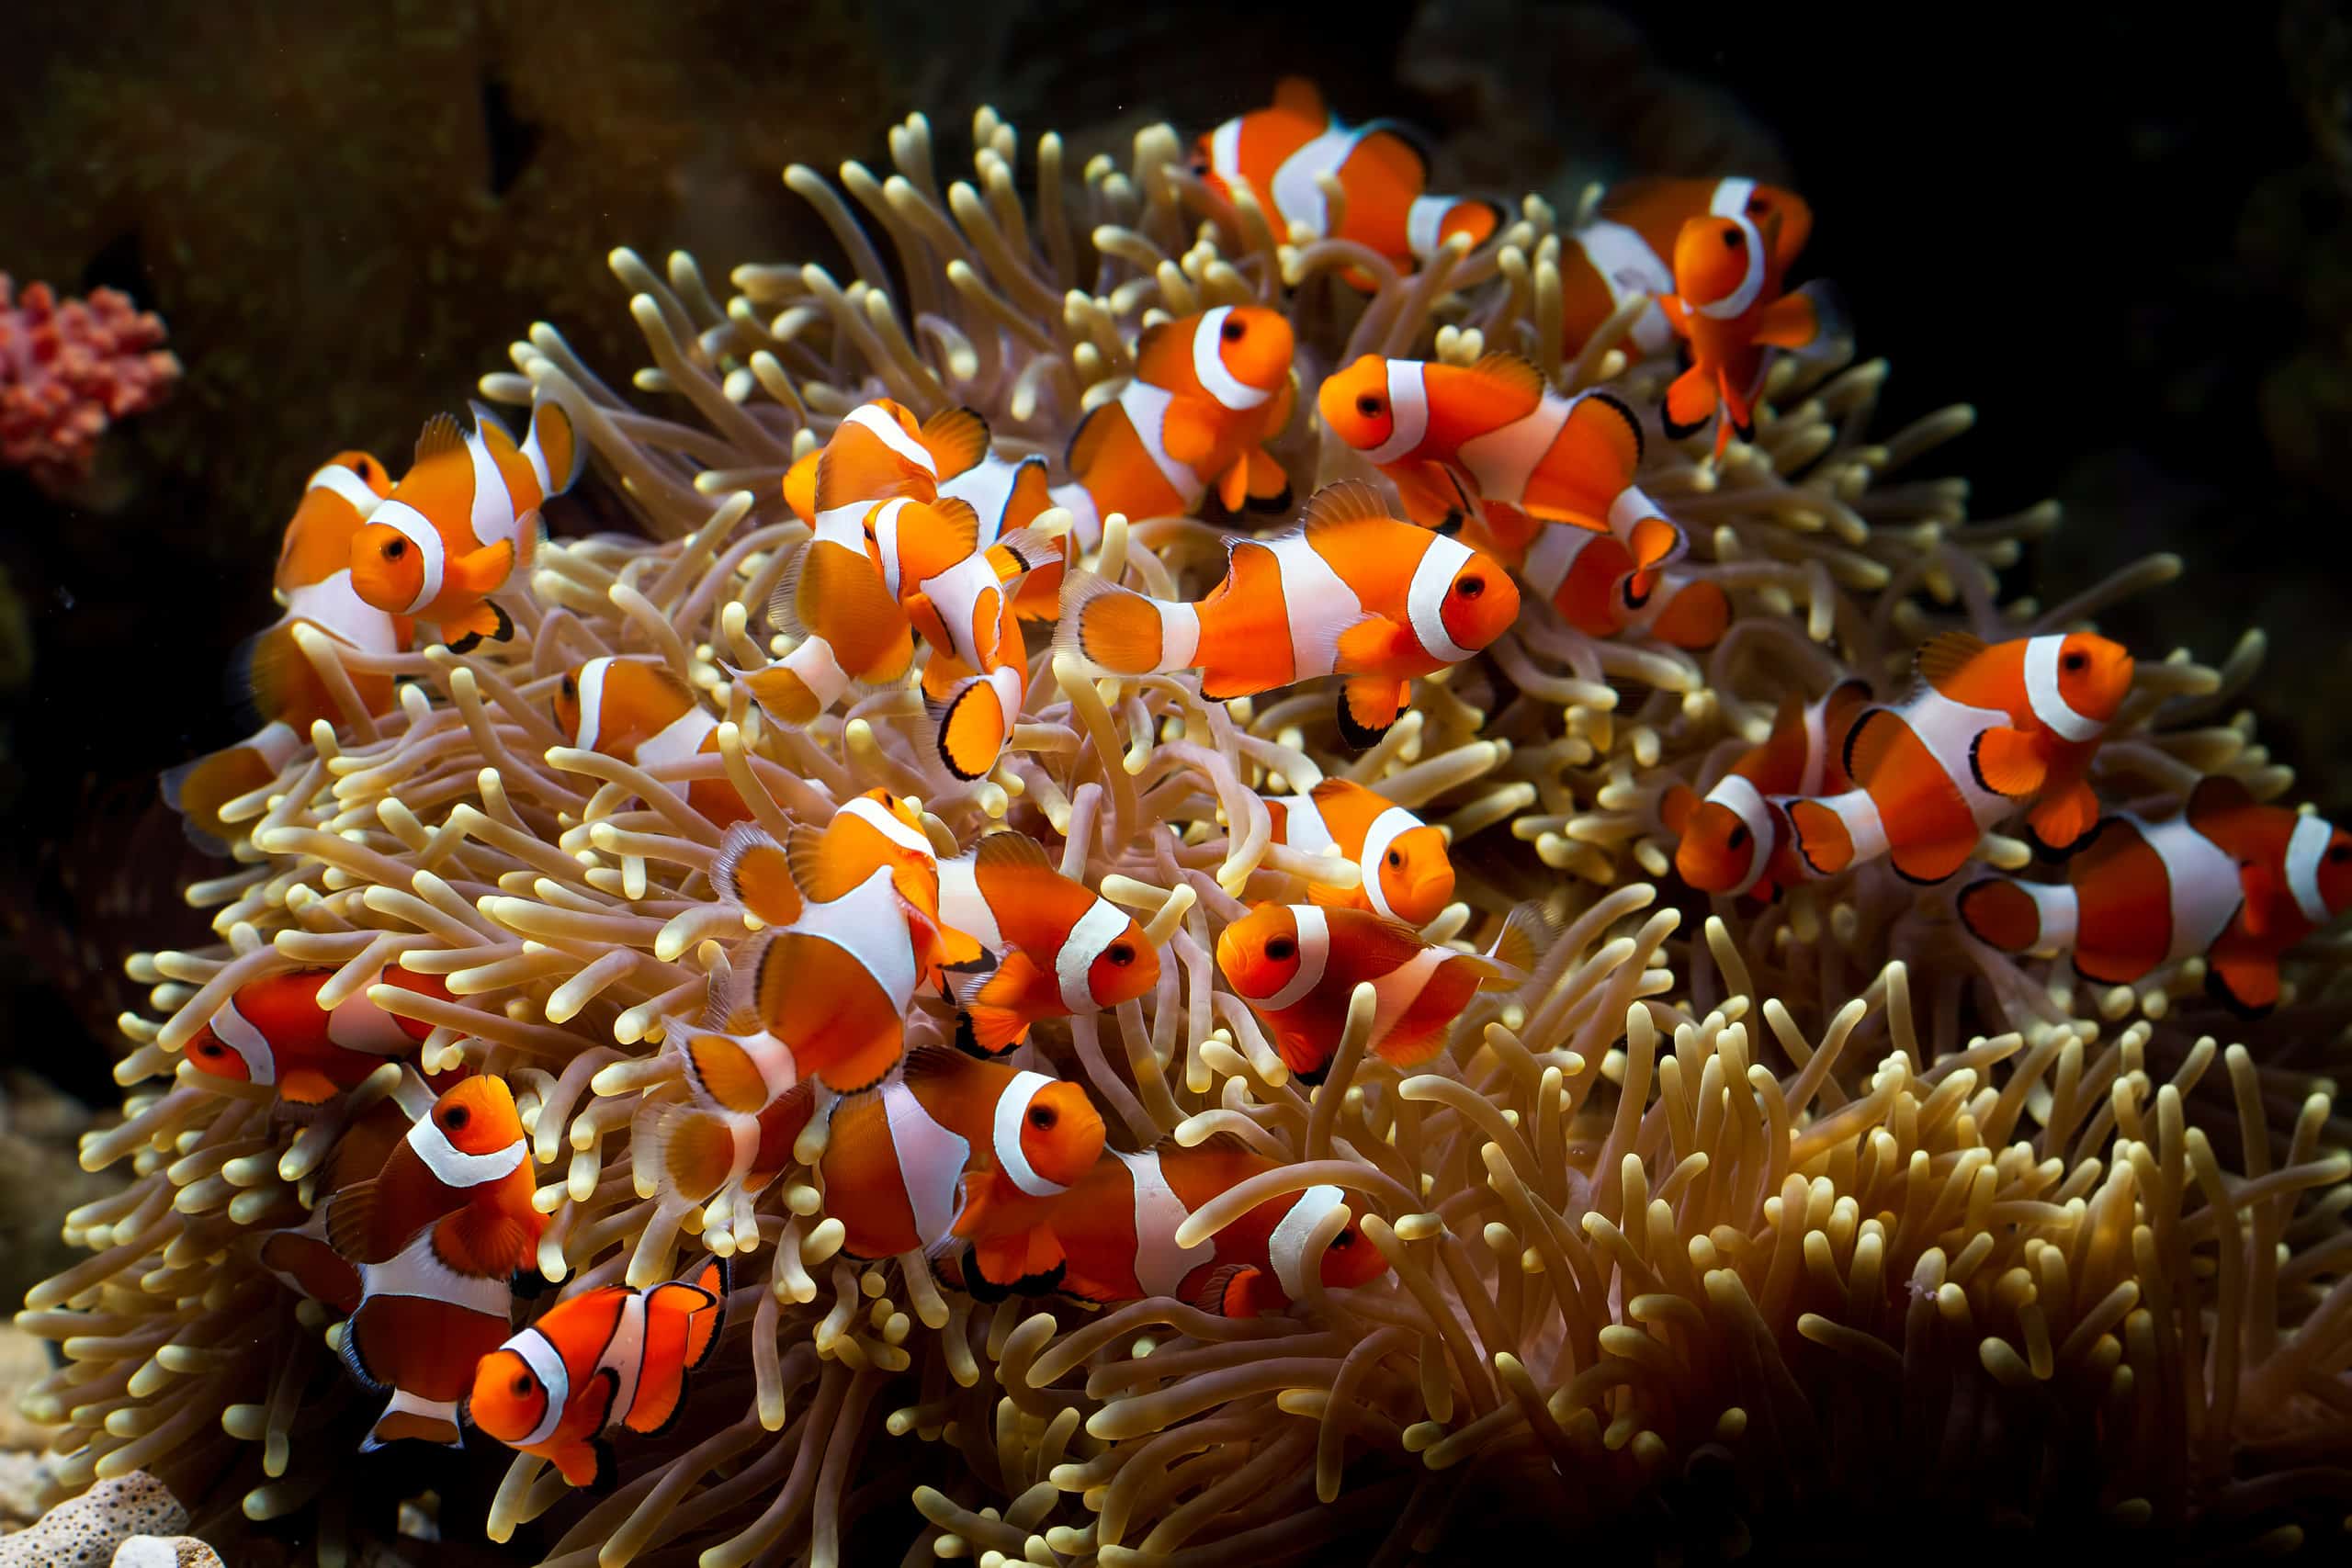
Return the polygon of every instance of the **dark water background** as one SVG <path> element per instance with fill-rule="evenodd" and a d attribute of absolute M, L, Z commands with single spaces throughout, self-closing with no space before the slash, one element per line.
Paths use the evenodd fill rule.
<path fill-rule="evenodd" d="M 2352 806 L 2342 536 L 2352 491 L 2352 25 L 2327 2 L 2202 8 L 2193 28 L 2075 7 L 1837 11 L 1364 3 L 1264 15 L 1256 7 L 825 6 L 391 4 L 380 7 L 85 3 L 10 7 L 8 89 L 0 97 L 0 268 L 74 292 L 113 284 L 166 316 L 189 376 L 173 404 L 117 429 L 93 482 L 63 501 L 0 472 L 0 1057 L 104 1100 L 126 950 L 203 940 L 175 888 L 202 869 L 153 800 L 155 771 L 239 734 L 220 675 L 232 645 L 270 618 L 269 563 L 304 474 L 345 446 L 401 457 L 424 415 L 456 405 L 532 319 L 552 319 L 614 372 L 639 363 L 606 250 L 693 248 L 715 280 L 738 261 L 831 256 L 823 232 L 775 177 L 785 162 L 885 161 L 885 128 L 913 107 L 932 114 L 945 165 L 960 162 L 974 104 L 1121 154 L 1135 127 L 1166 117 L 1189 134 L 1265 100 L 1279 73 L 1311 73 L 1347 118 L 1401 115 L 1433 133 L 1442 182 L 1570 203 L 1585 180 L 1631 173 L 1754 173 L 1792 180 L 1818 214 L 1803 272 L 1839 282 L 1869 353 L 1894 361 L 1882 428 L 1959 399 L 1976 404 L 1979 429 L 1948 452 L 1988 516 L 2058 494 L 2069 524 L 2024 570 L 2050 603 L 2150 549 L 2181 553 L 2188 574 L 2109 623 L 2147 657 L 2181 644 L 2217 660 L 2248 623 L 2270 631 L 2273 661 L 2253 701 L 2270 745 L 2339 819 Z"/>

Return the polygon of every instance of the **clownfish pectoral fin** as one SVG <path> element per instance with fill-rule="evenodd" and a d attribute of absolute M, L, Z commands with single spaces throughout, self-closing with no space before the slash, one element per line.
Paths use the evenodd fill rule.
<path fill-rule="evenodd" d="M 1396 487 L 1408 519 L 1436 529 L 1452 521 L 1457 524 L 1477 513 L 1476 499 L 1448 466 L 1433 461 L 1392 464 L 1381 470 Z"/>
<path fill-rule="evenodd" d="M 1238 512 L 1247 501 L 1249 492 L 1249 462 L 1246 455 L 1234 462 L 1217 479 L 1216 490 L 1219 502 L 1227 512 Z"/>
<path fill-rule="evenodd" d="M 1194 1304 L 1203 1310 L 1233 1319 L 1243 1320 L 1283 1311 L 1289 1304 L 1264 1271 L 1249 1264 L 1228 1264 L 1214 1270 L 1194 1292 Z"/>
<path fill-rule="evenodd" d="M 722 901 L 738 904 L 767 925 L 782 928 L 798 918 L 804 906 L 800 891 L 794 880 L 786 851 L 768 832 L 752 822 L 737 823 L 726 834 L 709 874 L 713 890 Z"/>
<path fill-rule="evenodd" d="M 327 1200 L 326 1231 L 329 1247 L 341 1257 L 354 1263 L 381 1263 L 391 1256 L 372 1246 L 375 1210 L 379 1192 L 378 1183 L 371 1179 L 337 1189 Z"/>
<path fill-rule="evenodd" d="M 503 1279 L 520 1269 L 533 1257 L 538 1237 L 537 1227 L 500 1209 L 470 1204 L 435 1225 L 431 1246 L 435 1258 L 451 1271 L 469 1278 Z"/>
<path fill-rule="evenodd" d="M 1366 615 L 1352 622 L 1339 635 L 1334 649 L 1334 660 L 1341 670 L 1361 671 L 1378 667 L 1411 651 L 1412 633 L 1398 623 L 1383 616 Z"/>
<path fill-rule="evenodd" d="M 1652 634 L 1670 646 L 1690 650 L 1709 649 L 1721 638 L 1732 621 L 1732 606 L 1726 591 L 1715 581 L 1702 580 L 1690 582 L 1676 592 L 1651 626 Z"/>
<path fill-rule="evenodd" d="M 451 651 L 462 654 L 470 651 L 485 639 L 503 642 L 512 637 L 514 627 L 510 615 L 493 601 L 483 599 L 465 615 L 440 623 L 440 629 Z"/>
<path fill-rule="evenodd" d="M 574 1487 L 594 1493 L 608 1490 L 614 1480 L 614 1458 L 610 1442 L 600 1438 L 594 1439 L 578 1439 L 551 1448 L 545 1452 L 567 1483 Z"/>
<path fill-rule="evenodd" d="M 2046 857 L 2062 858 L 2078 847 L 2098 822 L 2099 805 L 2088 784 L 2079 781 L 2049 794 L 2033 807 L 2027 818 L 2029 834 Z"/>
<path fill-rule="evenodd" d="M 1161 445 L 1169 458 L 1197 469 L 1215 451 L 1218 434 L 1218 416 L 1199 398 L 1180 396 L 1170 400 L 1162 418 Z"/>
<path fill-rule="evenodd" d="M 514 570 L 517 554 L 514 542 L 503 539 L 449 560 L 444 584 L 474 594 L 487 595 L 503 588 Z"/>
<path fill-rule="evenodd" d="M 1245 484 L 1247 502 L 1272 510 L 1285 506 L 1291 492 L 1288 475 L 1276 459 L 1261 446 L 1252 446 L 1244 457 L 1248 474 Z"/>
<path fill-rule="evenodd" d="M 1004 1054 L 1027 1037 L 1030 1021 L 1019 1010 L 1019 999 L 1046 978 L 1035 961 L 1018 948 L 1009 951 L 992 973 L 964 977 L 956 987 L 968 1023 L 972 1043 L 989 1056 Z"/>
<path fill-rule="evenodd" d="M 2240 863 L 2239 876 L 2243 897 L 2239 914 L 2240 924 L 2249 936 L 2259 938 L 2267 935 L 2270 923 L 2270 912 L 2280 892 L 2278 876 L 2267 863 L 2248 861 Z"/>
<path fill-rule="evenodd" d="M 1669 439 L 1679 440 L 1700 432 L 1715 413 L 1718 400 L 1718 381 L 1711 367 L 1695 364 L 1670 383 L 1662 403 L 1661 415 L 1663 429 Z"/>
<path fill-rule="evenodd" d="M 1404 690 L 1393 678 L 1384 675 L 1363 675 L 1351 678 L 1342 687 L 1337 708 L 1338 726 L 1344 743 L 1360 751 L 1376 743 L 1395 723 L 1402 707 Z"/>
<path fill-rule="evenodd" d="M 2242 1016 L 2259 1016 L 2275 1007 L 2279 996 L 2279 976 L 2276 959 L 2246 954 L 2209 954 L 2207 969 L 2208 993 Z"/>
<path fill-rule="evenodd" d="M 920 432 L 921 444 L 932 455 L 940 480 L 951 479 L 974 467 L 986 457 L 990 442 L 990 431 L 983 416 L 967 406 L 943 410 L 922 423 Z"/>
<path fill-rule="evenodd" d="M 1991 792 L 2015 800 L 2040 791 L 2047 777 L 2047 765 L 2032 735 L 2010 727 L 1995 727 L 1980 733 L 1971 746 L 1970 764 L 1978 784 Z"/>
<path fill-rule="evenodd" d="M 1001 1290 L 1024 1294 L 1042 1294 L 1051 1290 L 1067 1269 L 1067 1258 L 1058 1242 L 1049 1230 L 1034 1227 L 1012 1235 L 983 1240 L 973 1247 L 968 1258 L 982 1280 Z"/>
<path fill-rule="evenodd" d="M 278 1082 L 278 1097 L 283 1101 L 293 1105 L 316 1106 L 332 1099 L 341 1090 L 322 1071 L 298 1067 L 282 1075 Z"/>
<path fill-rule="evenodd" d="M 1757 319 L 1752 340 L 1762 345 L 1795 351 L 1809 349 L 1822 339 L 1825 322 L 1815 296 L 1802 290 L 1785 294 L 1767 307 Z"/>
<path fill-rule="evenodd" d="M 1660 799 L 1658 809 L 1659 819 L 1666 831 L 1679 840 L 1685 835 L 1690 818 L 1702 803 L 1702 798 L 1690 786 L 1678 783 L 1668 789 Z"/>

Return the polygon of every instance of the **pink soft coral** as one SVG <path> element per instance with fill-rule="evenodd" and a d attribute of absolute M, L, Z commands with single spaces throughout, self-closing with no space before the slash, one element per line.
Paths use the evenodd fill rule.
<path fill-rule="evenodd" d="M 112 421 L 156 405 L 180 374 L 179 361 L 163 347 L 166 327 L 157 315 L 138 310 L 126 294 L 99 288 L 85 300 L 59 301 L 47 284 L 34 283 L 17 298 L 9 276 L 0 272 L 0 465 L 21 467 L 46 489 L 57 489 L 87 477 L 98 439 Z"/>

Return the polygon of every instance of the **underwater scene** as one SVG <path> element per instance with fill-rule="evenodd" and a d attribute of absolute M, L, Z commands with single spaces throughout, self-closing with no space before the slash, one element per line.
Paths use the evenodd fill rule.
<path fill-rule="evenodd" d="M 2084 6 L 1904 37 L 1884 15 L 1408 0 L 1323 9 L 1029 4 L 87 4 L 19 12 L 0 136 L 0 1568 L 913 1568 L 1872 1562 L 1992 1551 L 2171 1562 L 2343 1559 L 2352 1539 L 2352 14 L 2328 0 L 2233 8 L 2188 30 Z"/>

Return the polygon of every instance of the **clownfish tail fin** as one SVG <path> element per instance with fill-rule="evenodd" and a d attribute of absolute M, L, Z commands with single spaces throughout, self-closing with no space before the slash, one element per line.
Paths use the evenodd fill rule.
<path fill-rule="evenodd" d="M 546 476 L 546 495 L 558 495 L 571 490 L 585 465 L 588 446 L 579 440 L 571 414 L 558 400 L 543 397 L 535 403 L 522 451 L 536 471 Z"/>
<path fill-rule="evenodd" d="M 2007 953 L 2022 953 L 2034 947 L 2041 941 L 2042 923 L 2040 901 L 2026 887 L 2007 878 L 1995 877 L 1976 881 L 1958 895 L 1957 911 L 1965 929 L 1979 941 Z M 2071 893 L 2071 889 L 2051 888 L 2050 894 Z"/>
<path fill-rule="evenodd" d="M 394 1390 L 382 1414 L 370 1427 L 361 1445 L 361 1452 L 374 1451 L 392 1442 L 408 1438 L 455 1448 L 463 1446 L 457 1404 L 455 1401 L 429 1400 L 398 1388 Z"/>
<path fill-rule="evenodd" d="M 1159 606 L 1151 598 L 1080 569 L 1065 572 L 1062 592 L 1062 614 L 1055 632 L 1055 650 L 1073 656 L 1092 667 L 1121 674 L 1150 673 L 1159 668 L 1163 651 L 1162 621 Z"/>

